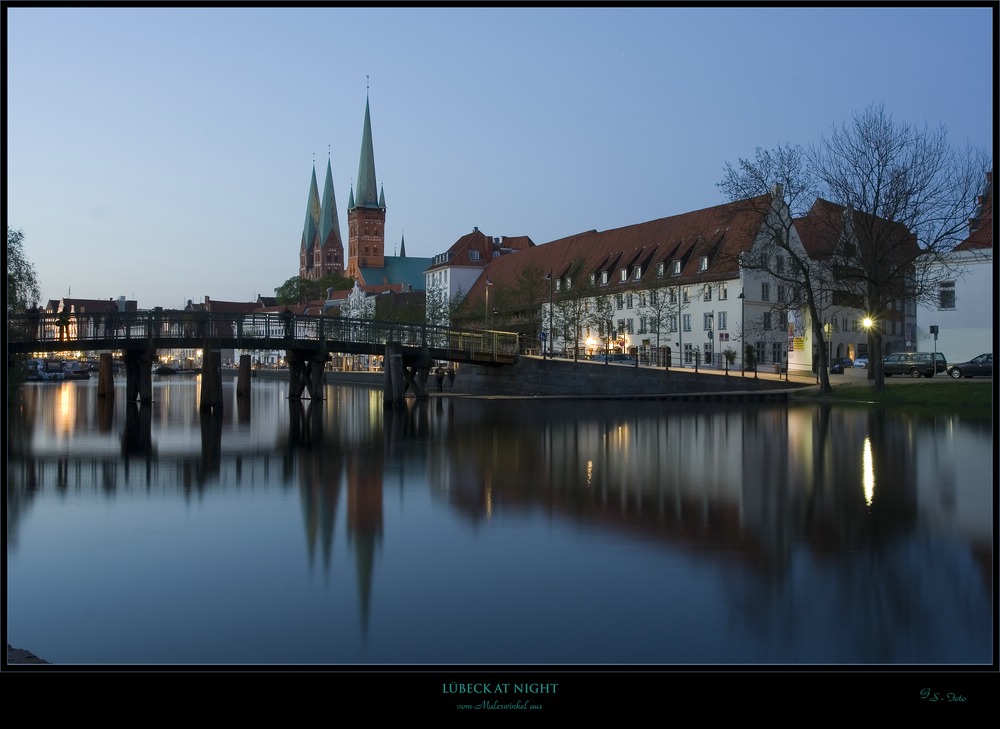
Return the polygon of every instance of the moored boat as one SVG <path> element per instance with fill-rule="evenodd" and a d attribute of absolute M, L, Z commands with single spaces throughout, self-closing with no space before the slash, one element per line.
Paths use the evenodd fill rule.
<path fill-rule="evenodd" d="M 69 380 L 77 380 L 90 379 L 91 375 L 88 367 L 82 366 L 79 362 L 71 361 L 65 361 L 61 363 L 63 371 L 64 379 Z"/>

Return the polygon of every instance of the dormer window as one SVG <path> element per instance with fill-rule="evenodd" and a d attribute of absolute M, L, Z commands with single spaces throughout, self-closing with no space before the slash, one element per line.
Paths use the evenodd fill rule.
<path fill-rule="evenodd" d="M 661 261 L 657 263 L 656 270 L 656 277 L 661 279 L 664 275 L 665 271 L 665 262 Z"/>
<path fill-rule="evenodd" d="M 561 280 L 557 279 L 555 281 L 555 289 L 558 293 L 559 292 L 561 288 Z"/>
<path fill-rule="evenodd" d="M 708 256 L 703 256 L 700 258 L 699 271 L 703 272 L 707 270 L 708 266 Z"/>
<path fill-rule="evenodd" d="M 591 273 L 590 276 L 590 285 L 593 286 L 596 284 L 596 273 Z"/>
<path fill-rule="evenodd" d="M 620 281 L 623 282 L 627 282 L 628 280 L 628 269 L 623 267 L 620 271 Z"/>
<path fill-rule="evenodd" d="M 481 260 L 480 259 L 480 252 L 476 250 L 472 250 L 468 253 L 470 253 L 470 260 L 475 261 Z"/>
<path fill-rule="evenodd" d="M 641 279 L 642 270 L 641 269 L 641 265 L 636 265 L 633 270 L 634 281 L 635 280 L 637 281 Z"/>
<path fill-rule="evenodd" d="M 608 272 L 609 271 L 603 270 L 605 271 L 601 271 L 601 284 L 605 286 L 608 282 L 609 277 Z"/>
<path fill-rule="evenodd" d="M 565 287 L 568 291 L 571 287 L 571 277 L 567 276 L 565 279 Z"/>
<path fill-rule="evenodd" d="M 679 275 L 681 272 L 681 260 L 674 260 L 672 263 L 672 271 L 673 275 Z"/>

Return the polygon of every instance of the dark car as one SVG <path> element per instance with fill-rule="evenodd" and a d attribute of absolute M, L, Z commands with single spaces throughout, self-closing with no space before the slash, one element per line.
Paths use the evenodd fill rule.
<path fill-rule="evenodd" d="M 610 354 L 602 354 L 594 355 L 592 359 L 595 361 L 603 363 L 620 364 L 634 366 L 636 365 L 636 360 L 628 355 L 616 353 Z"/>
<path fill-rule="evenodd" d="M 908 375 L 915 378 L 922 376 L 930 378 L 940 371 L 945 371 L 947 366 L 943 354 L 939 353 L 915 352 L 900 352 L 886 356 L 883 360 L 883 374 L 887 377 L 894 375 Z"/>
<path fill-rule="evenodd" d="M 843 369 L 849 368 L 853 368 L 855 366 L 854 362 L 851 358 L 847 357 L 838 357 L 832 359 L 831 364 L 831 368 L 838 365 Z"/>
<path fill-rule="evenodd" d="M 948 373 L 953 379 L 969 378 L 978 376 L 993 377 L 992 353 L 984 353 L 973 358 L 968 362 L 951 365 L 948 369 Z"/>

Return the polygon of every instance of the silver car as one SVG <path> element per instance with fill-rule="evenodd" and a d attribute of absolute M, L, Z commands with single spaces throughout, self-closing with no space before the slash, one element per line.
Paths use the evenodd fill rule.
<path fill-rule="evenodd" d="M 953 379 L 970 378 L 977 376 L 993 377 L 992 353 L 984 353 L 973 358 L 968 362 L 951 365 L 948 369 L 948 373 Z"/>

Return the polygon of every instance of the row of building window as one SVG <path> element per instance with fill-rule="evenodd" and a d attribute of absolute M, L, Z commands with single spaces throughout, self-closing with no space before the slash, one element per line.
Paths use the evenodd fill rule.
<path fill-rule="evenodd" d="M 642 265 L 635 265 L 630 272 L 628 267 L 624 267 L 619 270 L 619 282 L 625 283 L 631 280 L 640 281 L 643 274 Z M 671 260 L 671 275 L 680 275 L 682 271 L 682 260 Z M 666 261 L 661 261 L 656 264 L 656 278 L 664 278 L 666 269 Z M 600 285 L 608 285 L 611 275 L 609 270 L 600 270 L 599 275 Z M 708 256 L 702 256 L 699 262 L 699 272 L 704 272 L 708 270 Z M 598 280 L 598 273 L 591 273 L 590 278 L 591 285 L 596 285 Z M 571 283 L 569 277 L 565 277 L 565 287 L 569 290 Z M 556 280 L 556 290 L 560 290 L 560 281 Z"/>

